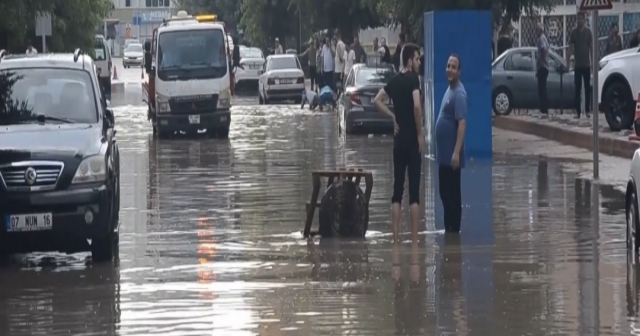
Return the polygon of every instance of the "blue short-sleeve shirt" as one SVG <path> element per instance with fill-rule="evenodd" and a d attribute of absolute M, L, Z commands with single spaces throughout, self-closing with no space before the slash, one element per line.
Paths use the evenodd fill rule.
<path fill-rule="evenodd" d="M 444 97 L 441 104 L 441 108 L 437 119 L 435 128 L 436 144 L 436 159 L 439 164 L 447 166 L 451 166 L 451 162 L 457 138 L 458 124 L 459 120 L 467 119 L 467 95 L 464 87 L 462 83 L 458 82 L 454 87 L 449 87 L 445 93 Z M 460 168 L 464 168 L 465 163 L 464 158 L 464 143 L 461 149 L 459 162 Z"/>

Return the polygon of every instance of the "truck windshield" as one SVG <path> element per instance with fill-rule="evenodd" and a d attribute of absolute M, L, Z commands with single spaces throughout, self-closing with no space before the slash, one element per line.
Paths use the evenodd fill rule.
<path fill-rule="evenodd" d="M 0 71 L 0 125 L 6 125 L 30 123 L 40 120 L 69 123 L 98 123 L 98 116 L 94 90 L 90 76 L 86 71 L 67 69 L 37 68 L 20 69 Z"/>
<path fill-rule="evenodd" d="M 228 62 L 224 35 L 222 29 L 200 29 L 196 30 L 171 31 L 159 34 L 158 41 L 158 77 L 162 80 L 180 80 L 222 78 L 227 72 Z"/>

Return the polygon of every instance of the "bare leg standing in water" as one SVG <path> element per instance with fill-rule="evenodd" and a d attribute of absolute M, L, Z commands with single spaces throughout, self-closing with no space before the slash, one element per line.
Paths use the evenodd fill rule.
<path fill-rule="evenodd" d="M 422 127 L 422 112 L 420 96 L 420 82 L 418 74 L 420 64 L 419 47 L 414 44 L 406 44 L 402 53 L 403 71 L 390 80 L 384 88 L 380 90 L 374 101 L 375 107 L 382 113 L 389 116 L 394 121 L 394 145 L 393 152 L 394 174 L 394 183 L 392 200 L 392 222 L 393 238 L 395 242 L 399 241 L 399 232 L 401 217 L 401 206 L 404 189 L 405 173 L 409 175 L 409 197 L 412 238 L 416 242 L 418 238 L 418 226 L 420 218 L 419 191 L 421 172 L 422 155 L 425 139 Z M 394 106 L 394 112 L 391 112 L 385 103 L 390 97 Z"/>

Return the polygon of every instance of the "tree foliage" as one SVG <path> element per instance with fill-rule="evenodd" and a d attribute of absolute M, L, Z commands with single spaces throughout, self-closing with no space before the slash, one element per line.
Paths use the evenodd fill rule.
<path fill-rule="evenodd" d="M 113 8 L 113 3 L 109 0 L 0 0 L 0 47 L 15 52 L 24 52 L 29 41 L 33 42 L 36 46 L 40 45 L 39 41 L 35 36 L 35 24 L 38 13 L 51 12 L 53 33 L 51 37 L 47 39 L 47 48 L 52 51 L 71 51 L 78 47 L 88 50 L 92 50 L 94 37 L 96 28 L 108 15 Z"/>
<path fill-rule="evenodd" d="M 240 9 L 242 0 L 178 0 L 176 3 L 178 8 L 185 10 L 190 14 L 194 15 L 203 14 L 216 14 L 220 20 L 224 21 L 227 26 L 233 29 L 235 29 L 240 20 Z"/>
<path fill-rule="evenodd" d="M 378 13 L 385 13 L 388 17 L 388 23 L 395 25 L 401 25 L 404 31 L 411 34 L 420 40 L 423 33 L 423 13 L 435 10 L 470 9 L 475 9 L 492 10 L 496 26 L 504 21 L 516 20 L 523 14 L 532 14 L 539 10 L 552 10 L 552 0 L 441 0 L 419 1 L 393 0 L 368 0 L 371 6 L 377 7 Z"/>

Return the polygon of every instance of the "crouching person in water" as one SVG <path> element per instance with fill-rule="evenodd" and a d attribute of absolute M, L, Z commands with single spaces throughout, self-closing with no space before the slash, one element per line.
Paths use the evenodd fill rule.
<path fill-rule="evenodd" d="M 402 64 L 402 71 L 391 79 L 375 98 L 374 103 L 376 109 L 389 117 L 394 123 L 393 170 L 393 194 L 391 199 L 392 207 L 392 225 L 394 241 L 398 243 L 398 236 L 401 217 L 401 206 L 404 190 L 405 174 L 408 174 L 410 219 L 411 223 L 412 239 L 417 242 L 420 216 L 419 197 L 421 174 L 422 155 L 425 139 L 423 128 L 420 86 L 420 81 L 418 74 L 420 63 L 419 47 L 414 44 L 405 44 L 401 52 Z M 386 101 L 390 98 L 395 108 L 393 113 L 386 105 Z"/>
<path fill-rule="evenodd" d="M 318 95 L 313 90 L 307 89 L 302 92 L 302 98 L 301 109 L 303 109 L 305 105 L 305 104 L 309 104 L 310 110 L 315 110 L 319 105 L 320 99 Z"/>
<path fill-rule="evenodd" d="M 337 108 L 337 96 L 335 92 L 327 85 L 325 85 L 320 91 L 320 95 L 319 93 L 320 99 L 320 105 L 321 109 L 322 109 L 328 105 L 331 105 L 334 109 Z"/>

